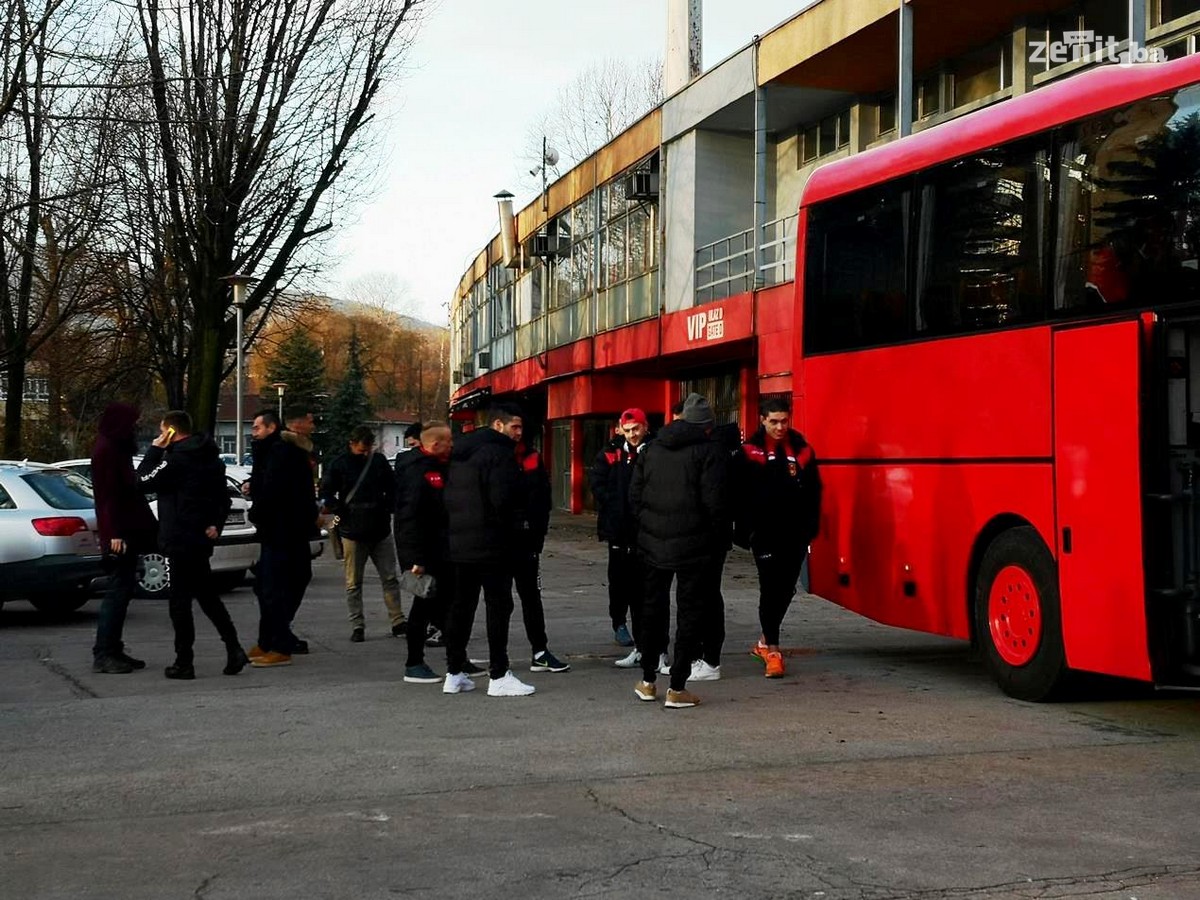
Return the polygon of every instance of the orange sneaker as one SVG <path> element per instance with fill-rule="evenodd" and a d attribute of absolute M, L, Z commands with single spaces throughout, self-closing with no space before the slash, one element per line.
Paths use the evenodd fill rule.
<path fill-rule="evenodd" d="M 247 650 L 246 653 L 247 657 L 251 660 L 264 656 L 266 652 L 257 644 Z"/>
<path fill-rule="evenodd" d="M 779 651 L 767 653 L 765 661 L 766 665 L 765 678 L 779 678 L 785 676 L 785 667 L 782 655 Z"/>
<path fill-rule="evenodd" d="M 292 658 L 290 655 L 272 651 L 251 659 L 251 665 L 254 667 L 269 667 L 286 666 L 292 664 Z"/>
<path fill-rule="evenodd" d="M 768 651 L 768 647 L 759 640 L 752 648 L 750 652 L 751 656 L 756 658 L 761 662 L 765 664 L 767 660 Z"/>

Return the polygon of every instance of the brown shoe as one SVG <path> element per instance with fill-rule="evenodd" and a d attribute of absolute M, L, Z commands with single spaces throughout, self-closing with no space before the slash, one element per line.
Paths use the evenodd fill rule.
<path fill-rule="evenodd" d="M 641 701 L 654 701 L 657 696 L 656 684 L 644 681 L 640 681 L 634 688 L 635 694 Z"/>
<path fill-rule="evenodd" d="M 686 708 L 695 706 L 700 704 L 700 698 L 686 690 L 678 690 L 668 689 L 665 704 L 665 708 Z"/>
<path fill-rule="evenodd" d="M 256 644 L 249 648 L 246 652 L 247 657 L 252 661 L 265 655 L 266 651 L 262 650 L 260 646 Z"/>
<path fill-rule="evenodd" d="M 292 664 L 292 658 L 290 655 L 272 651 L 251 659 L 251 665 L 254 667 L 267 667 L 286 666 Z"/>

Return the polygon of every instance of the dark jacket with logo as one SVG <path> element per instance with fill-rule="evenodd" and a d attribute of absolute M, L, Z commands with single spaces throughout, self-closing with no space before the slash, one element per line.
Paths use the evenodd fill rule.
<path fill-rule="evenodd" d="M 250 520 L 256 525 L 260 541 L 276 546 L 308 543 L 316 527 L 317 508 L 308 453 L 283 438 L 278 430 L 262 440 L 254 441 L 251 448 L 253 465 L 250 481 L 252 503 L 249 514 Z"/>
<path fill-rule="evenodd" d="M 444 496 L 448 463 L 418 448 L 411 451 L 398 454 L 395 461 L 395 508 L 394 531 L 398 559 L 403 572 L 417 565 L 436 571 L 444 561 L 446 553 L 447 520 Z"/>
<path fill-rule="evenodd" d="M 802 551 L 818 534 L 822 487 L 815 454 L 801 433 L 790 429 L 784 440 L 777 444 L 766 436 L 765 429 L 760 427 L 743 447 L 742 480 L 736 535 L 739 544 L 750 547 L 756 552 Z"/>
<path fill-rule="evenodd" d="M 224 467 L 215 444 L 206 434 L 189 436 L 164 448 L 152 446 L 137 469 L 142 491 L 157 493 L 160 548 L 168 555 L 200 554 L 211 555 L 214 541 L 205 534 L 210 526 L 221 532 L 232 503 Z"/>
<path fill-rule="evenodd" d="M 91 457 L 91 478 L 93 485 L 98 529 L 102 547 L 107 550 L 112 539 L 121 539 L 130 545 L 130 551 L 135 553 L 154 549 L 157 545 L 157 522 L 141 489 L 132 462 L 136 449 L 136 423 L 140 414 L 136 407 L 121 403 L 110 403 L 102 413 Z"/>
<path fill-rule="evenodd" d="M 729 549 L 731 521 L 728 476 L 729 454 L 702 426 L 680 421 L 668 423 L 637 460 L 630 487 L 630 502 L 638 523 L 638 549 L 649 564 L 658 568 L 679 569 L 711 562 Z"/>
<path fill-rule="evenodd" d="M 651 440 L 648 435 L 637 448 L 631 447 L 623 437 L 617 436 L 597 455 L 589 474 L 589 482 L 598 507 L 597 528 L 599 539 L 624 548 L 630 548 L 636 546 L 637 523 L 629 503 L 629 489 L 636 461 Z"/>
<path fill-rule="evenodd" d="M 510 567 L 518 548 L 517 536 L 523 523 L 521 471 L 515 455 L 516 445 L 511 438 L 493 429 L 484 427 L 471 432 L 456 440 L 452 453 L 444 496 L 448 520 L 448 562 Z"/>
<path fill-rule="evenodd" d="M 319 492 L 327 509 L 339 517 L 338 532 L 346 539 L 374 543 L 388 536 L 391 530 L 391 521 L 395 506 L 395 477 L 384 456 L 373 452 L 363 456 L 346 451 L 334 459 L 327 469 L 321 483 Z M 352 490 L 354 495 L 347 505 L 346 498 Z M 355 486 L 366 469 L 365 474 L 355 491 Z"/>
<path fill-rule="evenodd" d="M 542 552 L 549 525 L 552 502 L 551 485 L 549 476 L 539 451 L 526 447 L 523 443 L 516 446 L 516 457 L 521 473 L 522 498 L 521 507 L 523 516 L 518 544 L 520 551 L 529 554 L 538 554 Z"/>

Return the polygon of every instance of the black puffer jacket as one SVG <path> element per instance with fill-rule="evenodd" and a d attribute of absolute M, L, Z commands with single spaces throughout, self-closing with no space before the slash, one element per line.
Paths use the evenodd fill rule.
<path fill-rule="evenodd" d="M 404 572 L 419 564 L 427 569 L 438 569 L 445 558 L 447 523 L 444 495 L 448 463 L 418 448 L 398 455 L 395 463 L 396 501 L 394 529 L 398 560 Z"/>
<path fill-rule="evenodd" d="M 165 449 L 152 446 L 137 470 L 142 491 L 157 493 L 159 528 L 159 546 L 168 555 L 195 553 L 211 555 L 214 541 L 206 535 L 207 528 L 214 527 L 221 532 L 232 502 L 225 476 L 225 468 L 215 444 L 207 435 L 192 435 L 170 445 Z"/>
<path fill-rule="evenodd" d="M 526 448 L 524 444 L 517 444 L 517 459 L 521 472 L 521 483 L 523 491 L 522 506 L 523 516 L 519 544 L 522 553 L 541 554 L 548 530 L 552 501 L 550 478 L 539 451 Z"/>
<path fill-rule="evenodd" d="M 629 489 L 636 461 L 651 440 L 649 436 L 636 448 L 629 447 L 624 437 L 616 437 L 597 455 L 589 474 L 589 482 L 598 507 L 597 528 L 599 539 L 622 547 L 634 547 L 636 542 L 637 524 L 629 502 Z"/>
<path fill-rule="evenodd" d="M 157 547 L 157 523 L 139 484 L 132 462 L 136 449 L 135 431 L 139 413 L 136 407 L 121 403 L 110 403 L 102 414 L 91 458 L 91 479 L 93 484 L 98 529 L 102 547 L 107 549 L 113 539 L 121 539 L 130 545 L 131 552 L 142 552 Z"/>
<path fill-rule="evenodd" d="M 395 506 L 395 477 L 384 456 L 376 453 L 361 455 L 345 452 L 334 459 L 327 469 L 321 483 L 319 493 L 327 509 L 339 517 L 338 530 L 342 537 L 356 541 L 377 542 L 390 534 L 392 516 Z M 369 467 L 356 490 L 355 486 L 365 467 Z M 344 500 L 352 491 L 353 496 L 349 504 Z"/>
<path fill-rule="evenodd" d="M 250 481 L 252 506 L 248 517 L 256 525 L 260 541 L 274 545 L 286 545 L 309 541 L 316 528 L 317 508 L 308 453 L 283 439 L 278 431 L 252 444 L 253 467 Z"/>
<path fill-rule="evenodd" d="M 731 521 L 728 476 L 729 453 L 701 426 L 677 420 L 665 426 L 637 460 L 630 488 L 630 502 L 638 523 L 638 548 L 650 565 L 660 568 L 679 569 L 707 562 L 729 549 Z"/>
<path fill-rule="evenodd" d="M 815 454 L 801 433 L 790 429 L 785 440 L 779 446 L 767 438 L 764 428 L 760 428 L 744 446 L 741 473 L 744 489 L 738 492 L 742 502 L 738 510 L 736 536 L 739 544 L 750 547 L 757 552 L 773 552 L 801 549 L 808 545 L 818 534 L 822 487 Z"/>
<path fill-rule="evenodd" d="M 523 522 L 521 473 L 515 454 L 516 444 L 512 439 L 493 429 L 485 427 L 474 431 L 456 440 L 452 453 L 444 496 L 448 520 L 448 547 L 447 562 L 510 566 L 518 549 L 517 536 Z"/>

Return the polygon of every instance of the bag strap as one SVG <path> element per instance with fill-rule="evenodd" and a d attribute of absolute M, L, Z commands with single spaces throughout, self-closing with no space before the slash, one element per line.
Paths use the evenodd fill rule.
<path fill-rule="evenodd" d="M 369 469 L 374 459 L 375 454 L 373 450 L 369 455 L 357 480 L 349 493 L 342 502 L 348 507 L 351 503 L 353 498 L 362 484 Z"/>

